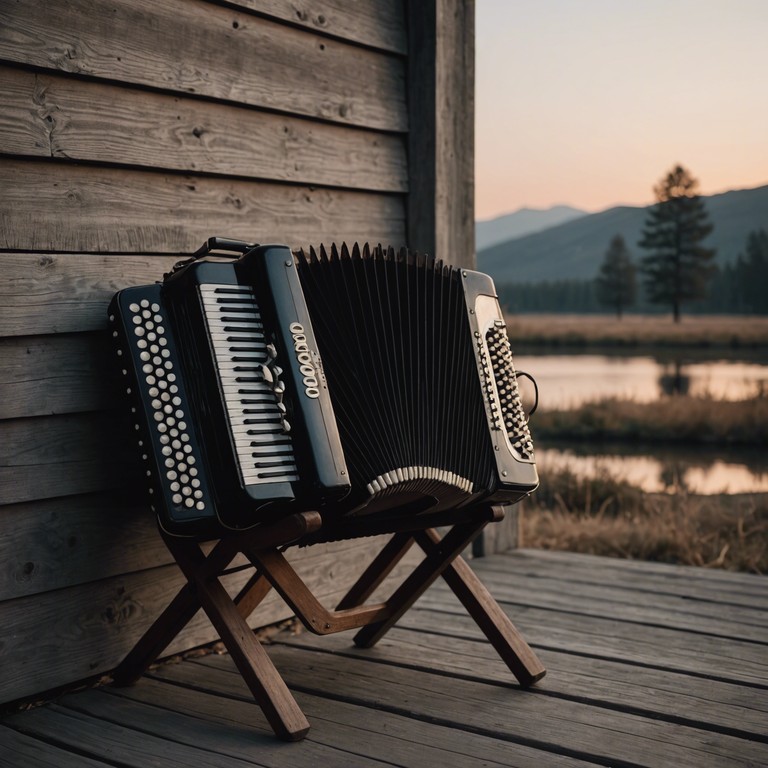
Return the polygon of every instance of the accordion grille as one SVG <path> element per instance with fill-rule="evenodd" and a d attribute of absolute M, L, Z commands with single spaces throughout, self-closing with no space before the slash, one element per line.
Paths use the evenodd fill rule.
<path fill-rule="evenodd" d="M 334 247 L 329 252 L 322 248 L 298 253 L 298 268 L 329 386 L 353 489 L 382 494 L 412 491 L 440 497 L 448 486 L 454 500 L 489 490 L 495 481 L 493 457 L 459 272 L 433 258 L 404 251 Z"/>

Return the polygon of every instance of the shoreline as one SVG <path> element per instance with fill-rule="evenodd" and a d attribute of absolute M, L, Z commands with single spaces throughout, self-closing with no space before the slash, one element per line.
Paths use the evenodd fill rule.
<path fill-rule="evenodd" d="M 620 320 L 610 314 L 579 315 L 546 313 L 538 314 L 519 314 L 505 313 L 509 337 L 515 349 L 538 346 L 562 349 L 579 349 L 597 347 L 634 351 L 640 348 L 708 350 L 768 350 L 768 316 L 701 315 L 685 315 L 677 325 L 668 315 L 626 315 Z"/>

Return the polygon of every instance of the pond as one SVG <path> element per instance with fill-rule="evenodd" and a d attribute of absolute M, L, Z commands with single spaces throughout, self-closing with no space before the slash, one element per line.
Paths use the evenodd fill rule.
<path fill-rule="evenodd" d="M 730 449 L 724 454 L 712 448 L 697 448 L 665 447 L 660 451 L 657 446 L 629 446 L 625 444 L 570 444 L 551 440 L 536 447 L 536 461 L 540 476 L 545 478 L 548 472 L 568 470 L 579 476 L 594 478 L 606 473 L 651 493 L 678 493 L 683 492 L 706 495 L 768 492 L 768 457 L 759 451 Z"/>
<path fill-rule="evenodd" d="M 536 380 L 539 388 L 540 406 L 549 410 L 579 407 L 584 402 L 613 397 L 651 403 L 662 395 L 676 393 L 730 400 L 739 400 L 753 397 L 759 393 L 768 393 L 768 360 L 756 357 L 752 359 L 703 358 L 688 354 L 675 359 L 648 355 L 624 356 L 589 354 L 532 354 L 520 353 L 515 356 L 516 369 L 530 373 Z M 532 388 L 522 378 L 521 385 L 526 401 L 532 401 Z"/>
<path fill-rule="evenodd" d="M 543 410 L 576 408 L 587 402 L 607 398 L 627 399 L 651 403 L 664 396 L 684 394 L 727 400 L 747 399 L 762 394 L 768 397 L 768 360 L 766 355 L 718 356 L 694 351 L 680 354 L 640 355 L 520 353 L 515 356 L 516 368 L 535 377 L 539 391 L 539 407 Z M 686 492 L 702 494 L 768 493 L 768 459 L 763 452 L 728 448 L 663 446 L 653 445 L 579 443 L 570 445 L 549 440 L 544 444 L 536 443 L 537 463 L 541 474 L 567 468 L 578 475 L 592 477 L 607 472 L 649 492 Z M 519 384 L 528 410 L 534 399 L 533 387 L 522 377 Z M 535 440 L 535 415 L 531 425 Z"/>

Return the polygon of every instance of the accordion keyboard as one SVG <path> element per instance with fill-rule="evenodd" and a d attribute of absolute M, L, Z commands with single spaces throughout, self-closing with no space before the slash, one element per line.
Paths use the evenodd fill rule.
<path fill-rule="evenodd" d="M 292 482 L 298 480 L 297 468 L 282 396 L 284 385 L 279 379 L 280 369 L 273 365 L 274 349 L 265 336 L 261 315 L 252 288 L 245 286 L 218 284 L 204 284 L 199 287 L 203 309 L 216 362 L 218 375 L 243 484 L 250 485 L 278 482 Z"/>

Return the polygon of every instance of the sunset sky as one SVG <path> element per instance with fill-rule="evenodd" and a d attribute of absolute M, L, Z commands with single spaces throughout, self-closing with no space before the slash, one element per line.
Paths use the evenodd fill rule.
<path fill-rule="evenodd" d="M 524 207 L 544 208 L 563 203 L 596 212 L 616 204 L 646 204 L 653 201 L 652 187 L 674 164 L 683 163 L 700 181 L 703 194 L 768 184 L 768 0 L 476 0 L 476 218 L 486 219 Z"/>

